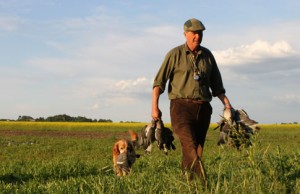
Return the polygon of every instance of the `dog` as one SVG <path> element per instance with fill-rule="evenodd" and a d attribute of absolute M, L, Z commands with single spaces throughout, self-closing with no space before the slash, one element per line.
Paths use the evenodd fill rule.
<path fill-rule="evenodd" d="M 133 144 L 132 146 L 132 141 L 131 141 L 124 139 L 120 139 L 114 144 L 113 149 L 113 159 L 114 169 L 117 176 L 125 176 L 129 174 L 131 170 L 132 165 L 135 163 L 136 159 L 140 157 L 140 155 L 136 154 Z"/>
<path fill-rule="evenodd" d="M 152 120 L 150 124 L 144 126 L 141 131 L 140 135 L 139 135 L 135 132 L 133 130 L 129 130 L 130 135 L 134 146 L 138 148 L 142 147 L 145 151 L 147 153 L 151 153 L 153 143 L 156 142 L 159 149 L 165 151 L 163 152 L 167 155 L 169 150 L 173 149 L 173 150 L 177 149 L 173 143 L 174 139 L 173 133 L 170 128 L 165 127 L 162 120 Z"/>
<path fill-rule="evenodd" d="M 222 119 L 221 121 L 217 123 L 219 125 L 214 129 L 220 128 L 220 134 L 219 139 L 216 145 L 220 145 L 228 143 L 230 145 L 238 149 L 243 145 L 247 146 L 251 146 L 251 142 L 250 140 L 251 136 L 260 130 L 259 126 L 256 125 L 259 123 L 254 120 L 250 119 L 250 118 L 246 111 L 242 109 L 236 110 L 232 108 L 230 109 L 224 109 Z"/>

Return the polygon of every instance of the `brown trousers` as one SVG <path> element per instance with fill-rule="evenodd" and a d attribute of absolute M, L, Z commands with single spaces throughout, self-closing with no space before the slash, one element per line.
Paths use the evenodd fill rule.
<path fill-rule="evenodd" d="M 208 128 L 211 120 L 212 108 L 209 102 L 200 103 L 189 102 L 185 100 L 178 99 L 174 100 L 171 100 L 170 108 L 171 122 L 174 133 L 177 135 L 181 143 L 183 157 L 181 166 L 183 170 L 186 170 L 196 174 L 201 178 L 206 178 L 203 175 L 203 170 L 205 174 L 201 160 L 203 149 Z"/>

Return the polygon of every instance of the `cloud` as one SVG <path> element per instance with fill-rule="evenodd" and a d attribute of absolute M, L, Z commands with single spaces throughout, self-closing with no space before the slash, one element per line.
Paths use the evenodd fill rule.
<path fill-rule="evenodd" d="M 294 72 L 299 72 L 300 68 L 299 64 L 298 66 L 298 61 L 300 60 L 300 56 L 295 55 L 295 56 L 274 58 L 270 58 L 260 59 L 260 61 L 254 62 L 250 62 L 243 64 L 237 65 L 227 66 L 226 65 L 224 69 L 229 73 L 236 73 L 240 76 L 252 77 L 252 80 L 257 80 L 257 76 L 261 76 L 260 79 L 268 80 L 268 81 L 272 80 L 272 77 L 283 78 L 288 78 L 290 81 L 294 77 L 296 73 Z"/>
<path fill-rule="evenodd" d="M 151 87 L 152 83 L 147 77 L 142 76 L 135 79 L 126 79 L 104 78 L 95 78 L 97 77 L 84 78 L 78 81 L 76 85 L 72 85 L 66 88 L 65 89 L 66 98 L 72 96 L 72 101 L 84 102 L 84 106 L 83 104 L 82 107 L 87 107 L 84 109 L 90 110 L 97 111 L 102 111 L 116 107 L 121 107 L 134 105 L 142 103 L 142 102 L 151 98 Z"/>
<path fill-rule="evenodd" d="M 12 16 L 4 16 L 0 17 L 0 31 L 10 32 L 11 31 L 17 30 L 20 26 L 20 25 L 24 23 L 24 20 L 18 17 Z"/>
<path fill-rule="evenodd" d="M 117 83 L 116 82 L 116 87 L 119 88 L 119 89 L 124 91 L 125 90 L 132 90 L 136 88 L 142 88 L 146 86 L 147 88 L 150 84 L 149 80 L 145 77 L 140 77 L 134 80 L 122 80 Z"/>
<path fill-rule="evenodd" d="M 74 75 L 74 69 L 71 67 L 73 66 L 75 61 L 69 59 L 53 58 L 32 58 L 27 61 L 27 63 L 35 67 L 38 67 L 43 69 L 43 71 L 45 71 L 49 73 L 52 73 L 64 76 L 67 75 Z"/>
<path fill-rule="evenodd" d="M 292 93 L 288 94 L 275 96 L 273 96 L 273 99 L 280 102 L 283 102 L 287 104 L 292 104 L 297 103 L 295 104 L 300 104 L 300 94 L 297 94 Z"/>
<path fill-rule="evenodd" d="M 278 41 L 274 43 L 273 44 L 266 41 L 260 40 L 258 40 L 251 44 L 238 46 L 239 47 L 230 48 L 220 51 L 215 51 L 213 52 L 216 59 L 220 65 L 225 65 L 230 66 L 237 65 L 241 65 L 249 63 L 258 63 L 266 59 L 271 58 L 281 58 L 293 55 L 295 52 L 289 44 L 288 42 L 284 41 Z"/>
<path fill-rule="evenodd" d="M 52 24 L 52 30 L 57 29 L 61 36 L 66 37 L 65 39 L 56 39 L 53 37 L 43 40 L 44 46 L 52 51 L 50 54 L 46 53 L 39 56 L 32 56 L 27 59 L 27 64 L 41 70 L 60 76 L 74 77 L 79 75 L 92 76 L 107 76 L 123 78 L 136 77 L 143 75 L 149 75 L 150 78 L 157 70 L 162 61 L 165 54 L 174 44 L 174 40 L 180 42 L 179 33 L 172 33 L 170 36 L 170 31 L 175 31 L 176 27 L 168 25 L 151 26 L 147 28 L 138 29 L 140 26 L 125 27 L 126 22 L 119 21 L 115 18 L 110 24 L 106 23 L 102 23 L 101 17 L 90 17 L 88 18 L 66 19 L 59 24 L 60 28 L 56 28 L 57 24 Z M 71 36 L 76 38 L 71 42 L 66 40 Z M 125 28 L 121 31 L 113 28 Z M 90 27 L 93 29 L 87 30 L 82 30 Z"/>

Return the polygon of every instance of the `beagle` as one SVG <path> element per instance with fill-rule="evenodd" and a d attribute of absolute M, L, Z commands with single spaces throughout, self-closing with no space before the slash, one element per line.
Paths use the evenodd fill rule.
<path fill-rule="evenodd" d="M 140 157 L 140 155 L 136 154 L 134 147 L 131 141 L 123 139 L 120 139 L 114 144 L 113 149 L 113 162 L 115 171 L 118 177 L 119 176 L 124 176 L 128 175 L 130 171 L 132 166 L 136 159 Z"/>

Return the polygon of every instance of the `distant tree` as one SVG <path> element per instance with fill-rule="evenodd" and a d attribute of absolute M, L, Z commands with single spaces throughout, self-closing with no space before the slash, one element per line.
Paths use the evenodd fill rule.
<path fill-rule="evenodd" d="M 18 121 L 32 121 L 45 122 L 43 121 L 52 122 L 105 122 L 110 123 L 114 122 L 110 119 L 98 119 L 100 120 L 95 119 L 87 118 L 83 116 L 81 116 L 73 117 L 66 114 L 60 114 L 58 115 L 50 116 L 45 119 L 44 117 L 40 117 L 36 119 L 30 116 L 19 116 L 17 120 Z M 7 119 L 0 119 L 0 121 L 7 121 Z"/>
<path fill-rule="evenodd" d="M 98 122 L 96 121 L 98 120 L 94 119 L 95 120 L 81 116 L 73 117 L 70 116 L 65 114 L 61 114 L 63 115 L 58 115 L 47 117 L 46 121 L 51 122 Z"/>
<path fill-rule="evenodd" d="M 73 121 L 73 118 L 71 116 L 64 114 L 60 115 L 58 115 L 47 117 L 46 121 L 53 122 L 69 122 Z"/>
<path fill-rule="evenodd" d="M 75 120 L 73 121 L 78 122 L 93 122 L 93 120 L 85 117 L 79 116 L 73 119 Z"/>
<path fill-rule="evenodd" d="M 46 120 L 42 117 L 38 117 L 40 118 L 36 118 L 35 121 L 42 122 Z"/>
<path fill-rule="evenodd" d="M 29 116 L 19 116 L 17 120 L 18 121 L 35 121 L 35 119 L 33 117 Z"/>
<path fill-rule="evenodd" d="M 0 121 L 13 121 L 15 120 L 9 119 L 0 119 Z"/>
<path fill-rule="evenodd" d="M 99 119 L 98 122 L 104 122 L 111 123 L 114 122 L 110 119 Z"/>

